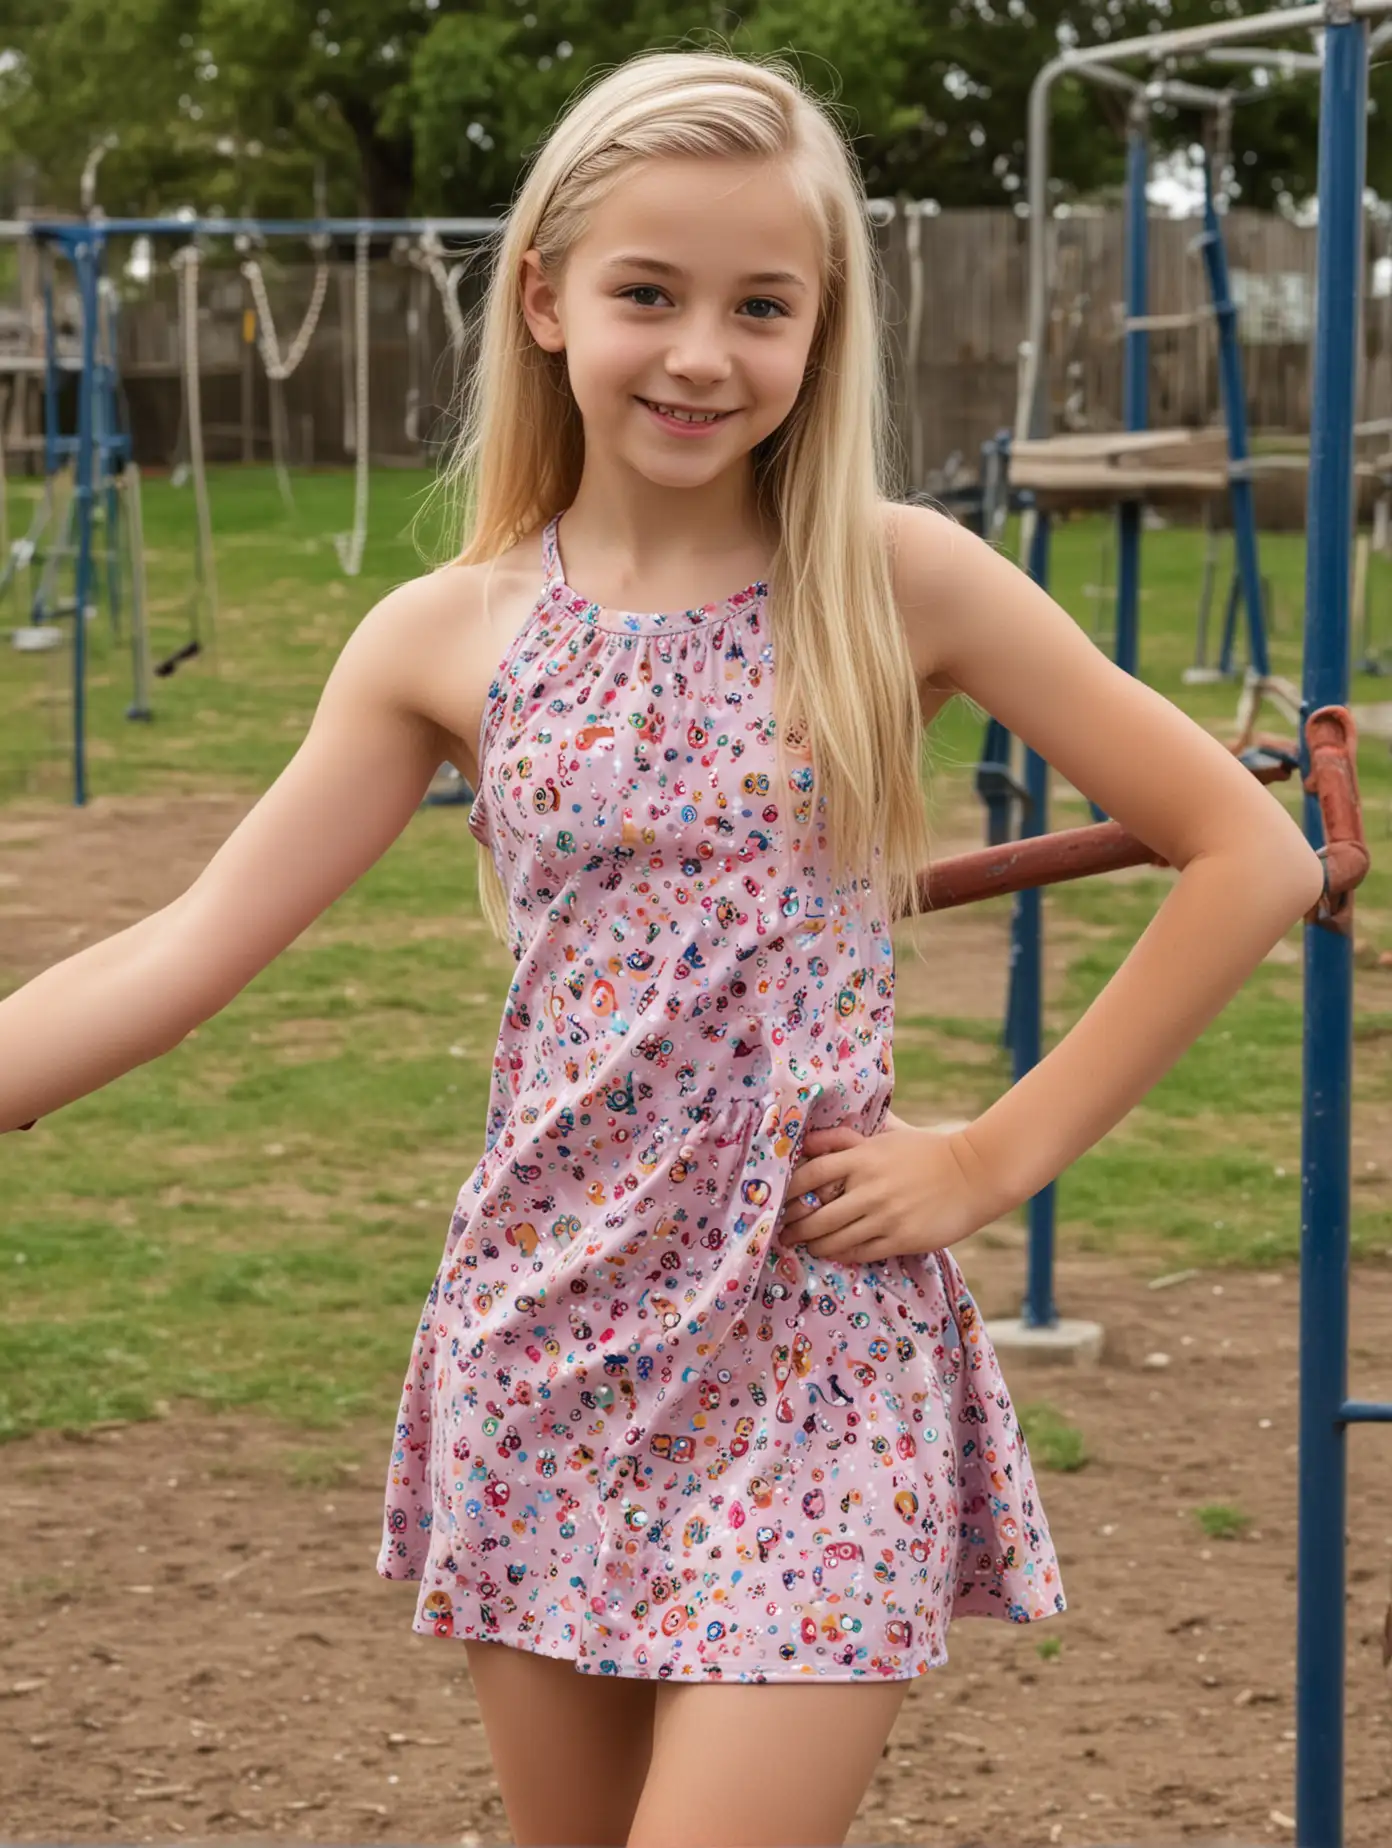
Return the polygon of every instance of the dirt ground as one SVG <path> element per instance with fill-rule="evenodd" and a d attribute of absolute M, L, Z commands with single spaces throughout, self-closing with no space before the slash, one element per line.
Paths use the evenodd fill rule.
<path fill-rule="evenodd" d="M 241 1417 L 214 1417 L 180 1404 L 157 1422 L 35 1437 L 0 1448 L 0 1835 L 10 1842 L 294 1839 L 307 1842 L 494 1843 L 508 1840 L 460 1644 L 411 1632 L 415 1587 L 380 1581 L 374 1570 L 395 1396 L 366 1425 L 325 1440 L 330 1466 L 308 1487 L 293 1464 L 313 1439 Z M 1063 1256 L 1057 1289 L 1062 1309 L 1103 1323 L 1108 1347 L 1098 1370 L 1008 1367 L 1017 1403 L 1046 1400 L 1084 1434 L 1086 1467 L 1040 1477 L 1071 1603 L 1068 1615 L 1036 1628 L 968 1622 L 953 1628 L 951 1665 L 913 1685 L 850 1841 L 973 1846 L 1293 1842 L 1297 1286 L 1293 1271 L 1160 1277 L 1167 1263 Z M 10 808 L 0 820 L 0 842 L 26 840 L 26 852 L 0 859 L 0 932 L 9 969 L 34 969 L 174 897 L 234 824 L 244 805 L 212 794 L 176 804 L 98 803 L 82 815 Z M 1392 1451 L 1385 1431 L 1356 1430 L 1350 1439 L 1347 1842 L 1359 1848 L 1392 1840 L 1392 1682 L 1382 1664 L 1381 1637 L 1392 1577 Z M 1364 1267 L 1354 1276 L 1351 1384 L 1358 1397 L 1392 1397 L 1392 1268 Z M 960 1253 L 989 1321 L 1018 1310 L 1022 1236 L 991 1230 Z M 936 975 L 1000 982 L 994 926 L 955 920 L 935 946 Z M 1217 1502 L 1252 1519 L 1243 1538 L 1208 1539 L 1194 1510 Z M 413 1328 L 401 1326 L 403 1373 Z"/>

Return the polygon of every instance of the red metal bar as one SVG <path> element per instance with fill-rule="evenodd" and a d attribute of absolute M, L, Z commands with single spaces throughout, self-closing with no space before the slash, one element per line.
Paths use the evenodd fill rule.
<path fill-rule="evenodd" d="M 1117 822 L 1108 822 L 1054 833 L 954 857 L 931 867 L 919 878 L 918 901 L 920 911 L 938 911 L 1029 888 L 1064 882 L 1146 863 L 1163 867 L 1169 863 Z M 1304 786 L 1319 802 L 1325 833 L 1326 892 L 1309 918 L 1343 931 L 1351 928 L 1351 892 L 1366 875 L 1370 860 L 1363 832 L 1355 766 L 1356 730 L 1347 708 L 1332 705 L 1311 714 L 1305 725 L 1311 768 Z M 1294 744 L 1264 736 L 1248 748 L 1259 759 L 1248 766 L 1264 785 L 1288 780 L 1299 765 Z"/>

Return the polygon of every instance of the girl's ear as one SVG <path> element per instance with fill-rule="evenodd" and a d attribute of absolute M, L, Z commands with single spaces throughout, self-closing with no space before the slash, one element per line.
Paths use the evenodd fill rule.
<path fill-rule="evenodd" d="M 547 352 L 558 353 L 564 351 L 565 337 L 559 310 L 559 300 L 557 288 L 544 274 L 539 253 L 534 247 L 523 254 L 520 279 L 522 310 L 529 329 L 540 347 Z"/>

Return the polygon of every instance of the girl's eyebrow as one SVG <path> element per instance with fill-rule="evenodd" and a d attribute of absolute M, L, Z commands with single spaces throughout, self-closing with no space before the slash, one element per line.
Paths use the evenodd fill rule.
<path fill-rule="evenodd" d="M 680 267 L 663 260 L 638 254 L 620 254 L 606 260 L 601 266 L 604 271 L 621 270 L 635 270 L 672 279 L 682 279 L 687 274 Z M 770 270 L 747 274 L 739 280 L 739 286 L 777 286 L 803 289 L 807 286 L 803 278 L 794 272 L 781 270 Z"/>

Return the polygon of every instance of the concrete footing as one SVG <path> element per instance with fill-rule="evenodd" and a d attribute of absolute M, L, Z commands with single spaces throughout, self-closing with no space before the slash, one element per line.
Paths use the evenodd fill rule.
<path fill-rule="evenodd" d="M 1053 1327 L 1039 1328 L 1029 1326 L 1020 1318 L 987 1323 L 987 1332 L 1003 1363 L 1016 1359 L 1048 1364 L 1088 1367 L 1097 1365 L 1102 1357 L 1104 1342 L 1102 1325 L 1089 1321 L 1061 1318 Z"/>

